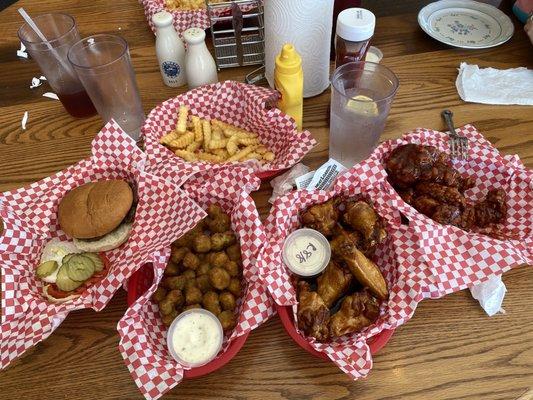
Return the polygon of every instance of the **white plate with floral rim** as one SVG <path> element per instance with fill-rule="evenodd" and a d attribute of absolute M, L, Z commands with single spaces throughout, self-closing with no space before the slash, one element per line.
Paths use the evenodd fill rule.
<path fill-rule="evenodd" d="M 494 6 L 471 0 L 441 0 L 423 7 L 418 15 L 418 22 L 421 27 L 428 35 L 441 42 L 451 46 L 470 49 L 480 49 L 493 47 L 504 43 L 512 37 L 514 30 L 514 26 L 510 18 Z"/>

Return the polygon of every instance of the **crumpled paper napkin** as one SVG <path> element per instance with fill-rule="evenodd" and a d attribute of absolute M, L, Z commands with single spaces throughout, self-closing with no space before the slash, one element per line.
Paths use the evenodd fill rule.
<path fill-rule="evenodd" d="M 456 80 L 456 86 L 461 99 L 468 102 L 505 105 L 513 104 L 518 105 L 533 105 L 533 71 L 524 67 L 501 70 L 490 68 L 480 68 L 476 65 L 470 65 L 464 62 L 460 66 L 458 76 Z"/>
<path fill-rule="evenodd" d="M 470 291 L 474 299 L 478 300 L 481 306 L 490 317 L 498 313 L 505 313 L 505 310 L 502 309 L 502 305 L 505 294 L 507 290 L 505 285 L 502 280 L 501 275 L 490 277 L 489 279 L 470 288 Z"/>

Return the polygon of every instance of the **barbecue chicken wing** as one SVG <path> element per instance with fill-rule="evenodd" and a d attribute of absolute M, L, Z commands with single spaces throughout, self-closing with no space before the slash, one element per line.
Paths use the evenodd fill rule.
<path fill-rule="evenodd" d="M 347 296 L 343 301 L 340 310 L 331 317 L 330 322 L 330 332 L 331 336 L 340 336 L 355 332 L 374 323 L 377 319 L 379 315 L 379 305 L 378 301 L 368 290 L 364 289 L 363 291 Z"/>
<path fill-rule="evenodd" d="M 297 314 L 298 328 L 304 332 L 307 336 L 311 336 L 315 338 L 319 341 L 326 341 L 329 337 L 329 326 L 330 312 L 323 300 L 316 292 L 311 291 L 308 283 L 304 281 L 300 281 L 298 284 L 298 300 L 299 302 Z"/>
<path fill-rule="evenodd" d="M 341 267 L 334 261 L 330 261 L 323 273 L 317 279 L 317 294 L 321 297 L 328 308 L 331 308 L 334 303 L 343 295 L 346 293 L 353 279 L 351 272 L 346 270 Z"/>
<path fill-rule="evenodd" d="M 320 232 L 326 237 L 331 236 L 339 218 L 338 201 L 336 197 L 324 203 L 311 206 L 301 215 L 301 219 L 304 226 L 314 229 Z"/>

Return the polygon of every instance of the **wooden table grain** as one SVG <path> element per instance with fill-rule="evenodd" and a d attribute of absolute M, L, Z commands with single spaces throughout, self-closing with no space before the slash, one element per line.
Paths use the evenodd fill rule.
<path fill-rule="evenodd" d="M 389 343 L 375 358 L 374 368 L 368 379 L 353 382 L 330 363 L 315 358 L 294 345 L 276 317 L 252 333 L 240 353 L 223 369 L 203 378 L 185 381 L 164 397 L 179 399 L 385 399 L 389 400 L 436 399 L 533 399 L 533 270 L 523 266 L 504 275 L 508 291 L 504 304 L 507 314 L 488 318 L 467 292 L 463 291 L 438 300 L 426 300 L 420 304 L 412 320 L 397 330 Z M 38 1 L 22 0 L 0 12 L 0 190 L 9 190 L 31 183 L 74 163 L 89 154 L 90 142 L 102 124 L 98 117 L 79 120 L 68 116 L 59 102 L 41 97 L 48 87 L 29 89 L 31 78 L 40 75 L 35 61 L 16 58 L 18 43 L 16 32 L 21 22 L 15 8 L 23 6 L 32 14 L 56 11 L 68 12 L 75 17 L 82 35 L 105 32 L 121 34 L 128 41 L 145 110 L 149 112 L 156 104 L 181 92 L 162 85 L 155 57 L 154 37 L 148 28 L 142 9 L 135 0 L 48 0 Z M 459 100 L 454 84 L 460 61 L 500 68 L 532 66 L 533 49 L 519 24 L 510 42 L 496 48 L 476 51 L 449 48 L 427 37 L 418 27 L 415 17 L 419 8 L 428 1 L 406 1 L 380 0 L 364 4 L 379 15 L 374 42 L 385 54 L 383 62 L 399 76 L 401 85 L 381 140 L 396 137 L 415 127 L 445 129 L 439 114 L 444 107 L 454 110 L 456 124 L 474 123 L 504 154 L 518 154 L 529 168 L 533 166 L 533 112 L 531 107 L 470 104 Z M 125 292 L 119 291 L 104 312 L 83 311 L 73 312 L 51 337 L 29 351 L 0 374 L 0 399 L 142 399 L 118 352 L 117 322 L 126 310 Z M 326 93 L 305 101 L 304 127 L 312 131 L 319 144 L 304 161 L 315 168 L 326 160 L 328 152 L 328 112 L 330 93 Z M 270 187 L 266 182 L 253 196 L 262 214 L 267 214 Z M 219 76 L 224 79 L 242 80 L 252 68 L 224 70 Z M 29 112 L 27 129 L 22 131 L 20 121 L 25 110 Z M 500 6 L 508 9 L 509 1 Z"/>

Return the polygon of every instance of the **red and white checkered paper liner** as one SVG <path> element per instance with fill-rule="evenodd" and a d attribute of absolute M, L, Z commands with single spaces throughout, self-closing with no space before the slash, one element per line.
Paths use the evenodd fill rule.
<path fill-rule="evenodd" d="M 206 214 L 176 184 L 143 171 L 145 156 L 136 146 L 134 141 L 122 131 L 116 123 L 110 121 L 92 142 L 93 156 L 27 187 L 0 194 L 0 212 L 5 223 L 5 231 L 0 239 L 1 295 L 0 369 L 5 367 L 27 349 L 48 337 L 64 319 L 70 311 L 88 308 L 98 311 L 102 310 L 125 280 L 144 264 L 153 261 L 153 254 L 159 249 L 168 245 L 196 224 Z M 61 304 L 52 304 L 42 297 L 42 283 L 34 278 L 34 274 L 43 246 L 53 237 L 68 239 L 59 228 L 57 220 L 57 208 L 60 200 L 69 190 L 88 182 L 116 178 L 125 179 L 137 188 L 138 202 L 132 232 L 129 241 L 119 248 L 105 253 L 111 266 L 108 275 L 92 286 L 77 299 Z"/>
<path fill-rule="evenodd" d="M 177 32 L 181 36 L 184 31 L 192 27 L 197 27 L 205 30 L 211 27 L 207 11 L 206 9 L 194 10 L 170 10 L 166 8 L 164 0 L 139 0 L 139 2 L 143 7 L 148 23 L 155 35 L 156 31 L 156 28 L 152 20 L 153 15 L 158 12 L 164 10 L 172 14 L 174 27 Z M 231 12 L 229 6 L 227 9 L 223 8 L 217 8 L 214 12 L 220 13 Z M 242 12 L 250 11 L 253 7 L 240 5 L 240 7 Z"/>
<path fill-rule="evenodd" d="M 143 7 L 146 18 L 149 25 L 154 34 L 156 33 L 156 28 L 152 20 L 153 15 L 164 10 L 172 14 L 174 27 L 180 36 L 182 35 L 184 31 L 192 27 L 196 27 L 204 29 L 210 28 L 210 22 L 206 10 L 197 10 L 181 11 L 177 10 L 173 11 L 166 8 L 164 0 L 139 0 L 139 2 Z"/>
<path fill-rule="evenodd" d="M 269 89 L 232 81 L 224 82 L 199 87 L 162 103 L 150 113 L 143 128 L 149 170 L 153 164 L 163 163 L 169 168 L 180 171 L 180 175 L 187 176 L 195 172 L 211 168 L 216 168 L 216 164 L 201 162 L 186 162 L 177 156 L 170 150 L 158 143 L 161 137 L 175 129 L 180 105 L 187 105 L 190 109 L 191 114 L 207 119 L 217 119 L 257 133 L 262 143 L 276 153 L 276 160 L 263 166 L 256 162 L 237 163 L 225 164 L 228 169 L 240 165 L 248 165 L 256 171 L 275 171 L 290 168 L 302 159 L 316 144 L 309 131 L 298 132 L 294 120 L 276 108 L 269 108 L 278 98 L 278 93 Z"/>
<path fill-rule="evenodd" d="M 214 203 L 218 204 L 231 215 L 232 228 L 239 238 L 243 260 L 243 273 L 246 285 L 240 305 L 240 311 L 237 325 L 231 335 L 224 340 L 223 350 L 224 352 L 232 341 L 258 327 L 274 314 L 274 304 L 263 281 L 259 279 L 256 261 L 266 241 L 266 236 L 254 203 L 249 194 L 248 190 L 257 190 L 261 181 L 249 170 L 229 170 L 219 165 L 216 171 L 212 169 L 196 175 L 185 184 L 184 189 L 196 201 L 205 208 Z M 136 384 L 147 399 L 157 399 L 176 385 L 183 379 L 184 367 L 172 359 L 166 347 L 166 337 L 167 329 L 162 323 L 157 305 L 150 299 L 162 278 L 170 252 L 168 249 L 161 253 L 160 262 L 154 264 L 154 284 L 128 310 L 117 326 L 121 337 L 119 349 Z M 173 178 L 167 175 L 168 180 Z"/>
<path fill-rule="evenodd" d="M 498 239 L 484 234 L 482 229 L 476 232 L 467 232 L 454 226 L 439 224 L 419 212 L 403 201 L 387 180 L 384 163 L 391 151 L 398 146 L 407 143 L 415 143 L 434 146 L 443 151 L 449 153 L 449 144 L 447 134 L 426 129 L 417 129 L 401 138 L 382 143 L 367 160 L 356 167 L 359 174 L 367 176 L 370 181 L 382 182 L 385 190 L 394 200 L 398 208 L 411 221 L 420 239 L 420 247 L 423 260 L 431 270 L 432 289 L 430 296 L 436 298 L 466 288 L 486 280 L 495 275 L 499 275 L 516 266 L 533 263 L 532 251 L 533 245 L 533 174 L 531 170 L 526 169 L 517 156 L 502 156 L 487 139 L 470 124 L 459 129 L 459 133 L 469 139 L 469 156 L 467 160 L 453 160 L 454 166 L 461 174 L 475 179 L 475 187 L 464 193 L 471 202 L 481 200 L 491 188 L 503 188 L 507 194 L 508 215 L 506 221 L 497 227 L 499 232 Z"/>
<path fill-rule="evenodd" d="M 409 320 L 413 314 L 417 305 L 426 295 L 424 285 L 425 277 L 420 264 L 417 246 L 417 238 L 413 229 L 401 223 L 400 215 L 392 203 L 392 199 L 387 194 L 383 194 L 381 184 L 372 184 L 352 170 L 343 175 L 351 183 L 346 187 L 337 183 L 331 191 L 295 191 L 276 199 L 264 226 L 269 240 L 259 264 L 260 274 L 265 277 L 269 289 L 276 303 L 282 306 L 292 306 L 296 322 L 297 300 L 296 292 L 291 282 L 291 274 L 282 261 L 282 250 L 285 239 L 291 232 L 300 227 L 299 214 L 313 204 L 322 203 L 336 196 L 351 197 L 362 195 L 370 199 L 377 211 L 387 222 L 388 239 L 377 248 L 374 260 L 383 273 L 389 287 L 390 295 L 388 301 L 382 304 L 380 316 L 376 323 L 360 332 L 337 338 L 329 343 L 319 343 L 313 338 L 307 338 L 313 349 L 326 354 L 342 370 L 354 379 L 366 376 L 372 367 L 372 359 L 367 340 L 386 329 L 393 329 Z"/>

